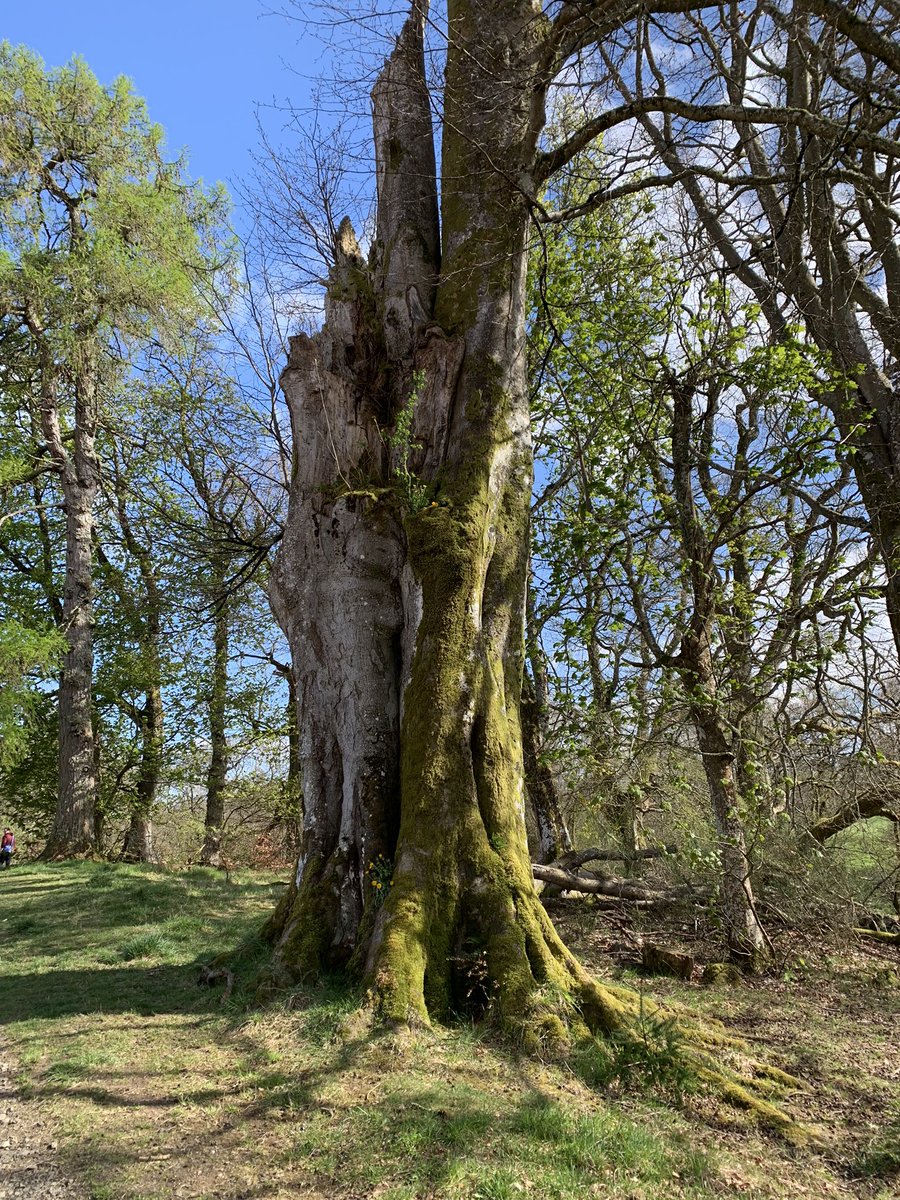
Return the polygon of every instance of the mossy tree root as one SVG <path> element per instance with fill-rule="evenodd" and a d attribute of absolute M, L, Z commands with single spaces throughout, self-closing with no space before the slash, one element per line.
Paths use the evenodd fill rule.
<path fill-rule="evenodd" d="M 507 887 L 505 898 L 486 887 L 481 897 L 495 914 L 494 926 L 484 939 L 485 974 L 492 982 L 488 1015 L 518 1048 L 543 1059 L 566 1059 L 579 1050 L 614 1042 L 640 1050 L 646 1046 L 649 1030 L 666 1027 L 668 1052 L 678 1058 L 672 1065 L 681 1079 L 691 1079 L 730 1105 L 746 1111 L 752 1119 L 794 1145 L 805 1145 L 815 1140 L 813 1133 L 790 1117 L 772 1100 L 802 1086 L 799 1080 L 776 1067 L 753 1058 L 746 1044 L 715 1023 L 701 1022 L 681 1010 L 664 1008 L 632 989 L 594 979 L 565 946 L 539 900 L 527 890 Z M 453 994 L 446 978 L 439 987 L 436 980 L 448 970 L 448 959 L 432 963 L 423 935 L 422 911 L 401 900 L 396 906 L 369 980 L 367 1004 L 375 1019 L 391 1024 L 428 1024 L 433 1014 L 426 996 Z M 467 907 L 456 907 L 456 917 Z"/>

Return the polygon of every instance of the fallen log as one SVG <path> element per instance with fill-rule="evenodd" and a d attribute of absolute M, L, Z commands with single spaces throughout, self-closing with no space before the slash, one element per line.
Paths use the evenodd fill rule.
<path fill-rule="evenodd" d="M 884 944 L 900 946 L 900 933 L 869 929 L 857 927 L 853 930 L 857 936 L 863 939 L 874 941 Z"/>
<path fill-rule="evenodd" d="M 532 868 L 534 878 L 566 891 L 576 891 L 624 900 L 664 905 L 679 901 L 700 899 L 696 893 L 686 888 L 673 889 L 653 888 L 639 881 L 590 873 L 575 873 L 556 866 L 533 863 Z"/>

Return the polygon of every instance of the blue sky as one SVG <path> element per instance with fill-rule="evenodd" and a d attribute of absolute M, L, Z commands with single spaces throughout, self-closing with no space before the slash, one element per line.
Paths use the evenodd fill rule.
<path fill-rule="evenodd" d="M 316 73 L 320 46 L 302 37 L 299 23 L 263 13 L 276 5 L 262 0 L 82 0 L 34 0 L 16 4 L 6 0 L 0 27 L 0 37 L 32 47 L 51 66 L 60 65 L 77 52 L 105 84 L 121 73 L 130 77 L 148 105 L 151 118 L 164 126 L 171 151 L 187 148 L 191 175 L 228 184 L 251 170 L 251 152 L 257 142 L 255 106 L 284 101 L 288 96 L 301 107 L 309 94 L 306 76 Z"/>

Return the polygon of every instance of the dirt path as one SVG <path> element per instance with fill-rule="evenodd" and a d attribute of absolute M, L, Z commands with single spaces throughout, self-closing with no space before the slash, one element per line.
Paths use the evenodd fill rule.
<path fill-rule="evenodd" d="M 54 1133 L 36 1102 L 23 1100 L 14 1087 L 14 1068 L 7 1055 L 5 1048 L 0 1046 L 0 1107 L 0 1200 L 61 1200 L 85 1200 L 87 1194 L 83 1186 L 62 1167 L 57 1159 Z"/>

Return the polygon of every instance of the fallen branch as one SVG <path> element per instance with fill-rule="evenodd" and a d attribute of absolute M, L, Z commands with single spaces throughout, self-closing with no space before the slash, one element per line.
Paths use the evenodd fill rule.
<path fill-rule="evenodd" d="M 699 898 L 691 889 L 668 889 L 652 888 L 639 881 L 588 873 L 577 874 L 554 865 L 532 863 L 533 877 L 566 891 L 576 891 L 623 900 L 661 905 Z"/>
<path fill-rule="evenodd" d="M 677 853 L 677 845 L 664 845 L 657 847 L 650 847 L 634 851 L 630 854 L 618 849 L 589 848 L 581 851 L 572 851 L 549 865 L 564 870 L 575 871 L 586 863 L 596 861 L 624 861 L 628 859 L 651 859 Z"/>
<path fill-rule="evenodd" d="M 891 932 L 879 930 L 860 928 L 855 928 L 854 931 L 857 936 L 861 938 L 882 943 L 880 944 L 900 945 L 900 933 Z"/>
<path fill-rule="evenodd" d="M 867 793 L 860 797 L 849 802 L 832 814 L 816 821 L 809 829 L 810 836 L 820 844 L 858 821 L 875 817 L 883 817 L 894 822 L 900 823 L 900 801 L 894 792 L 879 790 Z"/>

